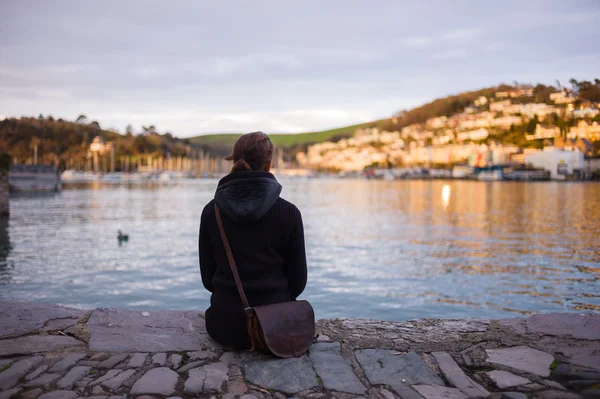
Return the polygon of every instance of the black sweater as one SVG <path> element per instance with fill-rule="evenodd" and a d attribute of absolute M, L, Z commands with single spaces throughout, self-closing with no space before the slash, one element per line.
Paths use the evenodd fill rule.
<path fill-rule="evenodd" d="M 233 173 L 220 180 L 214 199 L 205 206 L 201 218 L 199 240 L 200 268 L 203 284 L 211 294 L 211 306 L 206 313 L 206 324 L 209 335 L 218 342 L 226 346 L 244 348 L 250 346 L 245 324 L 245 314 L 225 252 L 215 217 L 214 206 L 215 201 L 220 208 L 225 232 L 228 238 L 246 295 L 252 307 L 292 300 L 301 294 L 306 285 L 307 273 L 303 227 L 300 211 L 291 203 L 279 197 L 281 187 L 271 173 L 254 171 Z"/>

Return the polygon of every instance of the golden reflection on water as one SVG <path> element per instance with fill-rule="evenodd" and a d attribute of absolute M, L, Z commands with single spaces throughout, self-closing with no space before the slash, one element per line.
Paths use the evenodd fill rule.
<path fill-rule="evenodd" d="M 451 189 L 450 185 L 447 184 L 443 186 L 442 191 L 442 204 L 444 208 L 447 208 L 449 204 L 450 200 Z"/>
<path fill-rule="evenodd" d="M 282 196 L 297 205 L 303 216 L 310 278 L 303 297 L 311 300 L 318 318 L 357 317 L 397 320 L 424 317 L 500 317 L 545 312 L 576 311 L 600 311 L 600 250 L 600 184 L 451 181 L 380 181 L 312 179 L 280 180 L 284 188 Z M 51 197 L 11 198 L 10 224 L 4 228 L 10 247 L 0 265 L 0 297 L 13 300 L 40 300 L 90 308 L 98 306 L 169 309 L 206 309 L 209 296 L 199 280 L 197 244 L 198 224 L 202 208 L 214 195 L 217 180 L 202 180 L 174 184 L 90 185 L 69 189 Z M 127 245 L 118 246 L 115 233 L 119 228 L 131 235 Z"/>
<path fill-rule="evenodd" d="M 386 283 L 400 285 L 396 290 L 415 290 L 415 286 L 401 284 L 416 279 L 424 288 L 430 287 L 440 292 L 435 300 L 440 303 L 492 308 L 526 315 L 536 311 L 587 310 L 600 311 L 600 297 L 592 292 L 600 292 L 600 254 L 597 249 L 600 232 L 600 185 L 595 184 L 446 181 L 338 181 L 314 191 L 320 202 L 337 204 L 320 212 L 312 238 L 329 243 L 328 234 L 335 236 L 335 244 L 348 250 L 337 255 L 355 254 L 355 259 L 341 262 L 338 257 L 327 257 L 329 264 L 319 265 L 334 270 L 340 276 L 354 276 L 364 281 L 362 286 L 347 289 L 347 293 L 364 291 L 371 279 L 381 279 L 381 290 L 391 295 Z M 579 299 L 590 298 L 590 303 L 574 303 L 573 293 L 584 293 Z M 299 196 L 292 198 L 305 203 L 305 209 L 315 206 L 311 198 L 303 200 Z M 497 290 L 498 285 L 508 285 L 517 289 Z M 394 293 L 390 297 L 398 298 L 405 297 L 400 293 Z M 477 297 L 482 291 L 487 300 Z M 350 251 L 351 247 L 364 253 Z M 368 291 L 378 291 L 375 286 Z"/>

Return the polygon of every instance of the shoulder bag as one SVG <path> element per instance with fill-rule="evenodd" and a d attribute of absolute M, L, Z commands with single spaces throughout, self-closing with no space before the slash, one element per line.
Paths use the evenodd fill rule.
<path fill-rule="evenodd" d="M 306 353 L 314 339 L 315 331 L 314 310 L 307 300 L 290 301 L 261 306 L 251 307 L 245 294 L 228 240 L 224 230 L 219 209 L 215 203 L 215 213 L 218 226 L 228 260 L 244 309 L 247 319 L 247 328 L 252 346 L 251 350 L 284 358 L 297 357 Z"/>

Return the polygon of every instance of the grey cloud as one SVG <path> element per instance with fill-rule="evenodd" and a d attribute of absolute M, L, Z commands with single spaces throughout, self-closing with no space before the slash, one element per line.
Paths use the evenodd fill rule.
<path fill-rule="evenodd" d="M 554 79 L 593 78 L 600 63 L 600 44 L 591 38 L 599 36 L 600 5 L 594 1 L 578 1 L 572 4 L 560 1 L 450 2 L 440 0 L 424 3 L 384 1 L 371 4 L 361 1 L 243 1 L 197 2 L 122 1 L 80 2 L 59 0 L 51 2 L 36 1 L 4 3 L 0 26 L 0 115 L 48 113 L 72 119 L 82 112 L 93 115 L 107 126 L 123 126 L 128 123 L 153 123 L 182 137 L 205 132 L 255 129 L 300 131 L 333 127 L 381 117 L 443 95 L 514 80 L 553 83 Z"/>

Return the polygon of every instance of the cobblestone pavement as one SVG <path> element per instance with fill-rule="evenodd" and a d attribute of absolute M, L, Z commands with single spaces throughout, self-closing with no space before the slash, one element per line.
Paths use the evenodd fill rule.
<path fill-rule="evenodd" d="M 320 335 L 306 356 L 292 359 L 276 359 L 250 352 L 232 351 L 217 344 L 207 336 L 202 313 L 191 311 L 136 311 L 113 309 L 80 310 L 45 304 L 0 303 L 0 399 L 140 398 L 166 398 L 283 399 L 292 397 L 310 399 L 479 398 L 600 398 L 600 315 L 566 314 L 539 315 L 528 318 L 496 320 L 438 320 L 426 319 L 403 322 L 345 319 L 319 320 L 317 329 Z"/>

